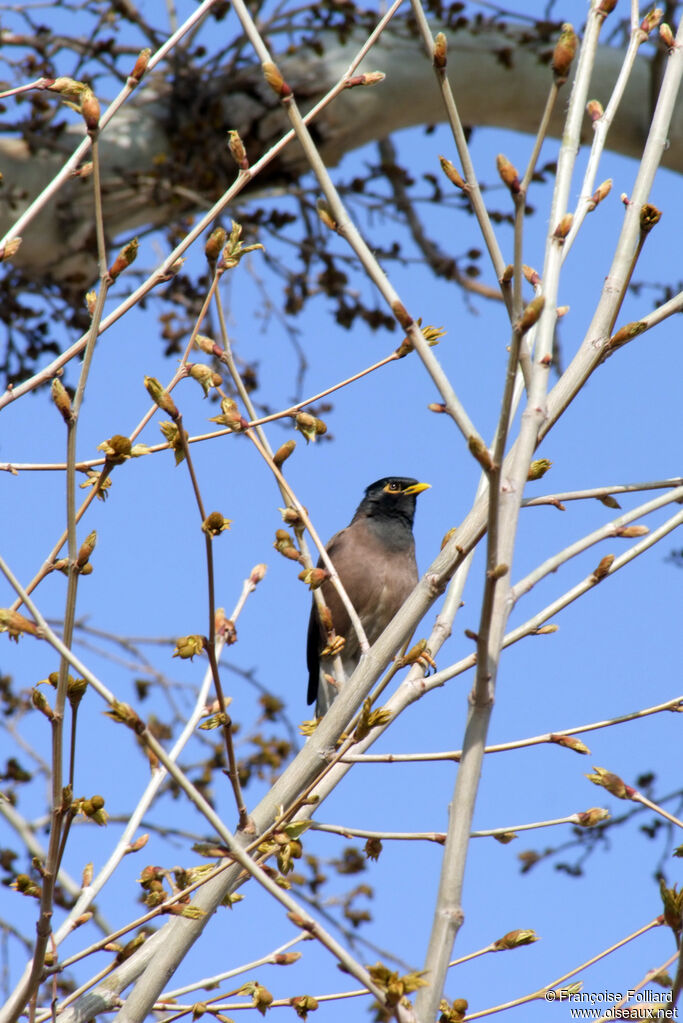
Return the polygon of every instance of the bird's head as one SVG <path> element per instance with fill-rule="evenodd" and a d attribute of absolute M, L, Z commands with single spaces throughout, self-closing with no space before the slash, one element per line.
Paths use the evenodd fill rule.
<path fill-rule="evenodd" d="M 356 517 L 363 517 L 396 520 L 406 520 L 411 528 L 414 518 L 416 498 L 419 493 L 430 488 L 430 484 L 418 481 L 413 478 L 393 476 L 380 479 L 366 488 L 365 495 L 356 513 Z"/>

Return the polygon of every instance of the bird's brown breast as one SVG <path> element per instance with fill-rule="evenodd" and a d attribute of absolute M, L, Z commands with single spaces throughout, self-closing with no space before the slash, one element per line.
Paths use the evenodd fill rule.
<path fill-rule="evenodd" d="M 368 521 L 361 519 L 337 534 L 328 544 L 328 551 L 345 590 L 353 594 L 353 603 L 370 643 L 375 641 L 397 612 L 418 581 L 418 574 L 412 533 L 407 535 L 405 544 L 391 551 L 387 550 Z M 335 633 L 347 636 L 343 658 L 346 663 L 357 661 L 360 653 L 358 641 L 346 611 L 332 583 L 327 581 L 323 587 L 323 597 L 331 612 Z"/>

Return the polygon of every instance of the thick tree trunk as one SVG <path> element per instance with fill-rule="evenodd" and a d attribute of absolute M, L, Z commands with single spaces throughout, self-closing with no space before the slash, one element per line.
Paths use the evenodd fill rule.
<path fill-rule="evenodd" d="M 180 213 L 207 207 L 220 196 L 236 174 L 226 143 L 228 129 L 238 129 L 252 161 L 256 160 L 287 129 L 284 116 L 257 66 L 223 78 L 190 75 L 156 95 L 153 80 L 109 124 L 101 136 L 105 219 L 109 237 L 169 223 Z M 552 77 L 548 64 L 554 40 L 508 26 L 478 28 L 468 24 L 448 33 L 449 73 L 464 124 L 494 126 L 521 132 L 535 132 Z M 384 71 L 387 79 L 375 87 L 344 90 L 313 123 L 323 157 L 332 166 L 353 149 L 403 128 L 444 120 L 444 111 L 434 81 L 432 69 L 419 40 L 399 24 L 391 26 L 362 67 Z M 80 287 L 91 281 L 95 265 L 90 181 L 74 178 L 28 227 L 14 262 L 34 277 L 48 276 Z M 0 206 L 0 230 L 4 235 L 31 200 L 45 187 L 82 138 L 83 128 L 76 124 L 61 136 L 58 150 L 31 152 L 23 140 L 0 141 L 0 159 L 5 185 Z M 303 50 L 279 63 L 305 111 L 342 76 L 362 41 L 360 35 L 343 45 L 334 41 L 320 58 Z M 650 121 L 656 73 L 652 60 L 641 55 L 607 141 L 612 151 L 638 156 Z M 302 153 L 295 142 L 248 188 L 247 197 L 297 177 L 305 167 Z M 600 51 L 590 95 L 606 104 L 622 62 L 622 51 L 605 45 Z M 665 164 L 683 172 L 683 106 L 679 106 L 672 128 Z M 564 108 L 561 102 L 550 126 L 551 135 L 560 133 Z M 591 141 L 591 124 L 586 117 L 585 140 Z"/>

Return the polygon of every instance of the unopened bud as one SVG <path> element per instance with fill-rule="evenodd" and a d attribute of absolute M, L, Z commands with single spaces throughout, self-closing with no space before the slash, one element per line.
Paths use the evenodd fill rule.
<path fill-rule="evenodd" d="M 279 469 L 293 452 L 296 446 L 296 441 L 290 440 L 283 443 L 273 456 L 273 462 Z"/>
<path fill-rule="evenodd" d="M 12 258 L 19 248 L 22 242 L 22 237 L 15 237 L 17 238 L 10 239 L 4 246 L 0 247 L 0 262 Z"/>
<path fill-rule="evenodd" d="M 205 255 L 209 263 L 215 263 L 220 256 L 227 239 L 227 233 L 224 228 L 218 227 L 212 231 L 205 245 Z"/>
<path fill-rule="evenodd" d="M 514 326 L 515 331 L 521 334 L 525 334 L 539 319 L 544 308 L 545 303 L 545 299 L 543 295 L 538 295 L 527 304 L 520 317 Z"/>
<path fill-rule="evenodd" d="M 629 526 L 625 526 L 617 529 L 615 535 L 624 538 L 634 538 L 646 535 L 650 532 L 649 528 L 644 525 L 633 525 Z"/>
<path fill-rule="evenodd" d="M 211 338 L 205 335 L 197 334 L 194 340 L 194 344 L 196 348 L 208 355 L 217 355 L 222 351 L 215 341 Z"/>
<path fill-rule="evenodd" d="M 255 585 L 262 581 L 267 571 L 267 565 L 263 563 L 258 563 L 252 570 L 249 578 L 251 583 Z"/>
<path fill-rule="evenodd" d="M 143 48 L 139 53 L 134 66 L 129 77 L 129 85 L 134 86 L 138 84 L 145 72 L 152 52 L 150 48 Z"/>
<path fill-rule="evenodd" d="M 323 224 L 331 230 L 336 231 L 338 230 L 338 225 L 334 217 L 326 199 L 322 198 L 318 198 L 316 202 L 316 207 L 318 215 Z"/>
<path fill-rule="evenodd" d="M 97 132 L 99 126 L 100 110 L 100 104 L 92 90 L 88 88 L 82 95 L 80 105 L 80 109 L 85 121 L 88 132 L 91 134 Z"/>
<path fill-rule="evenodd" d="M 79 568 L 82 568 L 89 560 L 95 548 L 97 540 L 97 533 L 93 530 L 86 538 L 80 548 L 77 557 L 76 563 Z"/>
<path fill-rule="evenodd" d="M 525 945 L 531 944 L 539 939 L 533 930 L 521 929 L 517 929 L 506 933 L 502 938 L 496 940 L 493 944 L 493 949 L 496 951 L 510 950 Z"/>
<path fill-rule="evenodd" d="M 573 213 L 567 213 L 562 216 L 553 233 L 553 237 L 562 245 L 571 228 L 573 223 Z"/>
<path fill-rule="evenodd" d="M 640 229 L 643 234 L 646 234 L 658 223 L 662 216 L 661 211 L 651 204 L 647 203 L 641 207 L 640 214 Z"/>
<path fill-rule="evenodd" d="M 383 81 L 386 77 L 385 72 L 377 71 L 363 73 L 349 77 L 344 80 L 344 88 L 351 88 L 359 86 L 373 86 Z"/>
<path fill-rule="evenodd" d="M 58 410 L 67 425 L 71 422 L 72 413 L 71 400 L 67 390 L 58 378 L 54 378 L 51 385 L 51 392 L 53 401 Z"/>
<path fill-rule="evenodd" d="M 301 561 L 301 555 L 297 549 L 289 533 L 283 529 L 277 529 L 275 535 L 275 541 L 273 545 L 275 549 L 285 557 L 291 560 Z"/>
<path fill-rule="evenodd" d="M 647 323 L 644 321 L 632 321 L 619 329 L 610 339 L 608 343 L 608 348 L 612 351 L 620 347 L 639 335 L 647 329 Z"/>
<path fill-rule="evenodd" d="M 609 812 L 603 808 L 594 807 L 586 811 L 580 812 L 575 815 L 577 819 L 576 823 L 580 826 L 585 827 L 592 827 L 609 818 Z"/>
<path fill-rule="evenodd" d="M 439 156 L 440 165 L 442 170 L 448 178 L 454 185 L 462 190 L 466 189 L 466 183 L 454 165 L 451 161 L 442 156 Z"/>
<path fill-rule="evenodd" d="M 668 24 L 663 22 L 659 27 L 659 31 L 660 37 L 669 50 L 672 50 L 675 46 L 675 38 L 671 28 Z"/>
<path fill-rule="evenodd" d="M 598 121 L 604 115 L 604 109 L 601 103 L 597 100 L 590 100 L 586 106 L 586 110 L 592 122 Z"/>
<path fill-rule="evenodd" d="M 119 275 L 135 261 L 138 251 L 138 240 L 135 238 L 121 249 L 121 250 L 113 263 L 107 272 L 110 284 L 116 280 Z"/>
<path fill-rule="evenodd" d="M 160 409 L 175 419 L 179 418 L 179 412 L 171 396 L 156 378 L 144 376 L 144 384 L 151 398 Z"/>
<path fill-rule="evenodd" d="M 443 32 L 439 32 L 435 38 L 433 52 L 433 62 L 435 67 L 439 69 L 445 68 L 447 63 L 447 42 L 446 37 Z"/>
<path fill-rule="evenodd" d="M 556 82 L 559 86 L 566 81 L 577 49 L 578 39 L 571 24 L 565 23 L 562 27 L 562 32 L 553 52 L 552 67 Z"/>
<path fill-rule="evenodd" d="M 607 576 L 612 565 L 615 559 L 615 555 L 609 554 L 602 558 L 596 567 L 592 574 L 592 578 L 595 582 L 599 582 Z"/>
<path fill-rule="evenodd" d="M 490 454 L 489 450 L 483 440 L 477 435 L 471 435 L 468 439 L 468 447 L 471 453 L 486 472 L 490 472 L 493 468 L 494 464 Z"/>
<path fill-rule="evenodd" d="M 278 67 L 273 62 L 263 62 L 262 68 L 266 81 L 279 98 L 286 99 L 292 95 L 292 91 L 285 81 Z"/>
<path fill-rule="evenodd" d="M 530 463 L 527 479 L 529 481 L 534 481 L 540 479 L 548 472 L 552 465 L 551 461 L 547 459 L 537 459 Z"/>
<path fill-rule="evenodd" d="M 611 190 L 612 186 L 612 179 L 610 178 L 600 184 L 591 197 L 589 209 L 592 210 L 601 202 L 605 199 Z"/>
<path fill-rule="evenodd" d="M 246 150 L 243 142 L 239 134 L 235 129 L 228 132 L 228 147 L 236 163 L 241 170 L 247 170 L 249 166 Z"/>
<path fill-rule="evenodd" d="M 507 187 L 512 195 L 520 193 L 520 183 L 518 173 L 514 166 L 503 154 L 499 154 L 496 158 L 496 164 L 500 178 Z"/>

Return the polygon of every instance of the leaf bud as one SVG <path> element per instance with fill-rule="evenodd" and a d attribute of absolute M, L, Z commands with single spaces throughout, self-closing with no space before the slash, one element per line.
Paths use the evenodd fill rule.
<path fill-rule="evenodd" d="M 218 356 L 222 354 L 222 350 L 212 338 L 198 333 L 195 337 L 194 342 L 195 347 L 207 355 Z"/>
<path fill-rule="evenodd" d="M 98 131 L 100 115 L 100 104 L 92 90 L 90 88 L 86 88 L 81 97 L 80 104 L 80 109 L 85 121 L 86 126 L 88 133 L 92 135 Z"/>
<path fill-rule="evenodd" d="M 207 516 L 202 525 L 202 530 L 209 536 L 218 536 L 224 531 L 229 529 L 232 521 L 223 517 L 222 513 L 215 511 Z"/>
<path fill-rule="evenodd" d="M 579 826 L 586 827 L 592 827 L 609 818 L 609 813 L 606 809 L 594 807 L 586 811 L 580 812 L 575 815 L 577 819 L 576 822 Z"/>
<path fill-rule="evenodd" d="M 226 242 L 227 237 L 227 233 L 223 227 L 217 227 L 210 234 L 205 244 L 205 255 L 209 263 L 214 264 L 216 263 Z"/>
<path fill-rule="evenodd" d="M 178 638 L 172 656 L 182 659 L 193 659 L 195 655 L 202 653 L 204 646 L 204 637 L 195 634 Z"/>
<path fill-rule="evenodd" d="M 228 130 L 228 147 L 233 158 L 241 170 L 248 170 L 249 164 L 245 147 L 243 142 L 237 130 Z"/>
<path fill-rule="evenodd" d="M 283 529 L 277 529 L 275 535 L 275 541 L 273 545 L 275 549 L 285 557 L 291 560 L 301 562 L 301 554 L 297 549 L 289 533 Z"/>
<path fill-rule="evenodd" d="M 477 435 L 471 435 L 468 439 L 468 448 L 470 452 L 475 458 L 486 472 L 490 472 L 493 468 L 493 462 L 488 448 L 483 440 Z"/>
<path fill-rule="evenodd" d="M 553 233 L 553 237 L 562 245 L 571 228 L 573 223 L 573 213 L 567 213 L 562 216 Z"/>
<path fill-rule="evenodd" d="M 520 193 L 520 183 L 518 173 L 513 164 L 502 154 L 498 154 L 496 158 L 496 165 L 500 178 L 507 187 L 512 195 Z"/>
<path fill-rule="evenodd" d="M 666 22 L 662 22 L 659 27 L 660 38 L 670 51 L 674 49 L 675 45 L 675 38 L 671 28 Z"/>
<path fill-rule="evenodd" d="M 542 478 L 552 466 L 552 462 L 547 459 L 538 459 L 531 462 L 528 473 L 527 478 L 528 481 L 534 481 Z"/>
<path fill-rule="evenodd" d="M 605 578 L 609 573 L 612 564 L 615 559 L 615 555 L 609 554 L 602 558 L 592 573 L 592 577 L 593 581 L 598 582 Z"/>
<path fill-rule="evenodd" d="M 577 49 L 578 39 L 570 22 L 562 25 L 562 31 L 553 53 L 552 66 L 556 84 L 561 86 L 566 81 Z"/>
<path fill-rule="evenodd" d="M 498 951 L 509 950 L 536 942 L 540 939 L 533 930 L 517 929 L 508 932 L 501 938 L 496 940 L 493 944 L 493 950 Z"/>
<path fill-rule="evenodd" d="M 326 199 L 320 196 L 316 201 L 316 209 L 321 222 L 329 229 L 333 231 L 338 231 L 338 224 Z"/>
<path fill-rule="evenodd" d="M 586 774 L 586 777 L 596 785 L 606 788 L 610 793 L 618 798 L 625 799 L 631 799 L 635 793 L 634 789 L 626 784 L 619 776 L 601 767 L 594 767 L 594 774 Z"/>
<path fill-rule="evenodd" d="M 78 568 L 83 568 L 89 560 L 95 548 L 97 540 L 97 533 L 93 530 L 86 538 L 82 544 L 77 555 L 76 563 Z"/>
<path fill-rule="evenodd" d="M 595 191 L 591 198 L 589 208 L 592 211 L 601 202 L 605 199 L 611 190 L 613 183 L 611 178 L 602 182 Z"/>
<path fill-rule="evenodd" d="M 604 115 L 604 109 L 599 100 L 589 100 L 586 106 L 587 113 L 593 123 L 597 122 Z"/>
<path fill-rule="evenodd" d="M 448 178 L 454 185 L 462 190 L 466 190 L 466 183 L 452 162 L 443 156 L 439 156 L 440 165 L 442 170 Z"/>
<path fill-rule="evenodd" d="M 292 91 L 285 81 L 279 68 L 272 62 L 262 62 L 262 69 L 267 83 L 270 87 L 280 99 L 286 100 L 292 95 Z"/>
<path fill-rule="evenodd" d="M 139 53 L 134 66 L 129 76 L 128 81 L 129 86 L 134 87 L 138 84 L 146 71 L 152 52 L 150 48 L 143 48 Z"/>
<path fill-rule="evenodd" d="M 31 699 L 32 705 L 52 722 L 55 720 L 55 715 L 44 694 L 38 689 L 34 687 L 31 691 Z"/>
<path fill-rule="evenodd" d="M 290 439 L 280 446 L 273 456 L 273 462 L 279 469 L 293 452 L 296 446 L 296 441 Z"/>
<path fill-rule="evenodd" d="M 640 229 L 642 234 L 646 235 L 658 223 L 662 216 L 661 211 L 651 204 L 647 203 L 641 207 L 640 214 Z"/>
<path fill-rule="evenodd" d="M 664 15 L 663 10 L 659 8 L 654 8 L 645 15 L 639 27 L 646 37 L 660 24 Z"/>
<path fill-rule="evenodd" d="M 144 376 L 144 384 L 151 398 L 160 409 L 170 415 L 174 420 L 179 418 L 180 414 L 171 396 L 156 378 L 148 376 Z"/>
<path fill-rule="evenodd" d="M 373 86 L 382 82 L 386 77 L 385 73 L 378 71 L 366 72 L 346 78 L 344 82 L 344 88 L 351 88 L 359 86 Z"/>
<path fill-rule="evenodd" d="M 7 631 L 12 639 L 18 639 L 20 634 L 28 634 L 38 638 L 40 634 L 38 626 L 27 618 L 18 612 L 10 609 L 0 608 L 0 632 Z"/>
<path fill-rule="evenodd" d="M 649 527 L 642 525 L 633 525 L 629 526 L 625 526 L 617 529 L 615 535 L 622 538 L 636 538 L 646 535 L 650 532 Z"/>
<path fill-rule="evenodd" d="M 537 322 L 541 315 L 545 305 L 545 299 L 543 295 L 538 295 L 527 304 L 518 320 L 514 326 L 516 332 L 523 335 Z"/>
<path fill-rule="evenodd" d="M 305 569 L 299 573 L 298 578 L 306 584 L 311 591 L 317 589 L 322 585 L 324 581 L 330 577 L 329 571 L 323 568 L 313 568 Z"/>
<path fill-rule="evenodd" d="M 222 377 L 208 366 L 200 363 L 187 364 L 188 373 L 190 377 L 198 382 L 204 391 L 204 396 L 208 397 L 209 390 L 213 387 L 218 387 L 222 382 Z"/>
<path fill-rule="evenodd" d="M 327 428 L 326 423 L 309 413 L 301 412 L 296 415 L 295 420 L 297 429 L 304 437 L 307 443 L 310 441 L 314 442 L 318 436 L 326 434 Z"/>
<path fill-rule="evenodd" d="M 68 392 L 59 379 L 55 377 L 52 382 L 51 387 L 52 398 L 54 403 L 61 415 L 67 425 L 72 421 L 72 413 L 71 400 Z"/>
<path fill-rule="evenodd" d="M 589 754 L 590 750 L 581 740 L 574 736 L 560 735 L 552 734 L 548 737 L 550 742 L 571 750 L 580 754 L 585 755 Z"/>
<path fill-rule="evenodd" d="M 610 339 L 607 346 L 611 352 L 615 350 L 641 334 L 647 329 L 647 323 L 644 321 L 632 321 L 619 329 Z"/>
<path fill-rule="evenodd" d="M 107 272 L 109 283 L 113 283 L 123 271 L 131 265 L 136 259 L 138 252 L 138 239 L 134 238 L 122 248 L 115 260 L 110 267 Z"/>
<path fill-rule="evenodd" d="M 442 32 L 438 32 L 435 38 L 433 50 L 433 62 L 435 67 L 439 69 L 445 68 L 447 64 L 447 40 L 445 34 Z"/>
<path fill-rule="evenodd" d="M 12 258 L 19 248 L 22 242 L 21 236 L 8 240 L 5 245 L 0 248 L 0 261 L 8 260 Z"/>
<path fill-rule="evenodd" d="M 522 268 L 522 272 L 526 280 L 533 287 L 538 287 L 541 283 L 541 278 L 538 272 L 533 268 L 523 263 Z"/>

